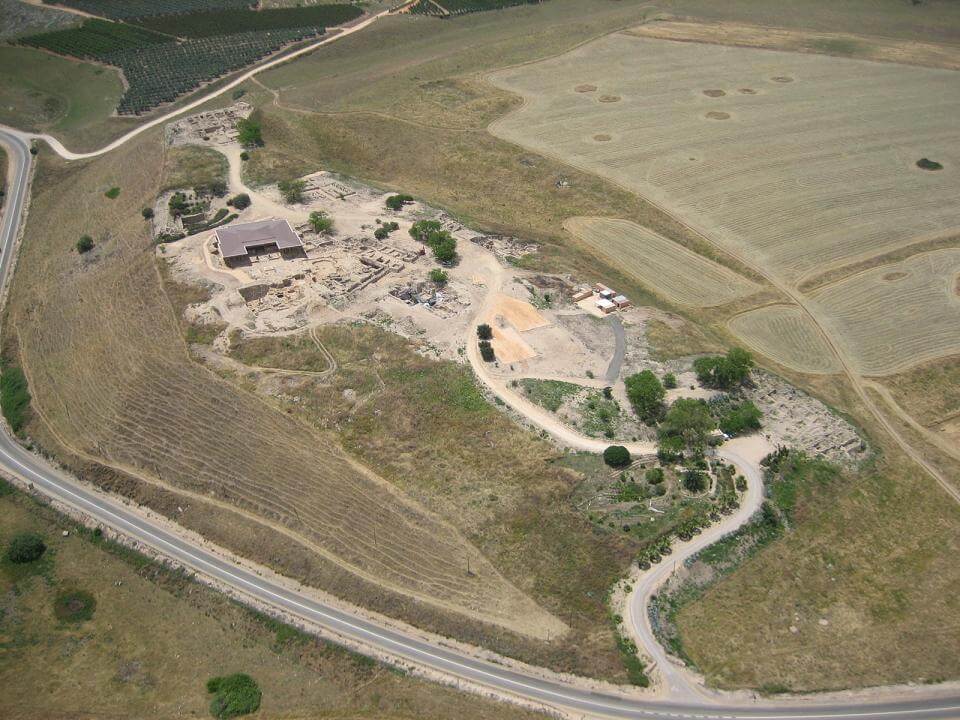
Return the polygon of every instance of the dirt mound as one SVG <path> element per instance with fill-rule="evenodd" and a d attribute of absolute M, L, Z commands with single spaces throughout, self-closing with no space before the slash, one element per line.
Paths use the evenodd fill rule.
<path fill-rule="evenodd" d="M 718 97 L 722 97 L 726 95 L 726 91 L 719 89 L 708 89 L 702 91 L 704 95 L 715 98 Z"/>
<path fill-rule="evenodd" d="M 710 119 L 717 120 L 726 120 L 731 117 L 729 113 L 717 111 L 711 111 L 706 113 L 706 117 Z"/>
<path fill-rule="evenodd" d="M 751 88 L 741 88 L 737 91 L 741 94 L 748 95 L 753 95 L 757 94 L 757 91 Z"/>
<path fill-rule="evenodd" d="M 612 140 L 612 136 L 605 134 L 598 134 L 593 136 L 593 139 L 598 142 L 607 142 Z"/>
<path fill-rule="evenodd" d="M 893 272 L 884 275 L 882 279 L 886 281 L 891 282 L 899 280 L 907 277 L 909 273 L 903 272 Z"/>
<path fill-rule="evenodd" d="M 575 86 L 574 90 L 578 93 L 587 93 L 594 92 L 598 89 L 597 86 L 590 84 L 583 84 Z"/>
<path fill-rule="evenodd" d="M 785 76 L 775 76 L 771 78 L 771 80 L 778 83 L 790 83 L 794 81 L 793 77 Z"/>
<path fill-rule="evenodd" d="M 599 102 L 604 103 L 615 103 L 620 102 L 621 98 L 620 96 L 610 95 L 604 95 L 599 98 Z"/>

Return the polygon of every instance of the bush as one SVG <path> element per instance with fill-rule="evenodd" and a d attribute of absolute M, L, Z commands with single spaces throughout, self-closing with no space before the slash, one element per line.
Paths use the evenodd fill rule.
<path fill-rule="evenodd" d="M 213 678 L 208 681 L 206 687 L 208 693 L 214 693 L 216 697 L 211 701 L 210 710 L 212 716 L 219 719 L 226 719 L 256 712 L 261 704 L 262 694 L 256 682 L 249 675 L 242 673 L 237 673 L 232 675 Z"/>
<path fill-rule="evenodd" d="M 240 119 L 236 124 L 236 128 L 238 132 L 237 139 L 241 146 L 247 148 L 258 147 L 263 145 L 261 125 L 255 121 L 248 119 Z"/>
<path fill-rule="evenodd" d="M 194 192 L 197 197 L 206 196 L 223 197 L 226 193 L 228 189 L 227 184 L 221 180 L 214 180 L 208 183 L 198 185 L 193 188 Z"/>
<path fill-rule="evenodd" d="M 31 397 L 29 393 L 26 378 L 21 368 L 17 367 L 7 367 L 0 375 L 0 410 L 14 432 L 18 433 L 26 423 Z"/>
<path fill-rule="evenodd" d="M 429 279 L 436 284 L 440 286 L 446 285 L 448 281 L 448 275 L 443 269 L 435 268 L 429 272 Z"/>
<path fill-rule="evenodd" d="M 488 341 L 493 339 L 493 331 L 490 325 L 485 323 L 481 324 L 477 327 L 477 334 L 479 339 Z"/>
<path fill-rule="evenodd" d="M 54 611 L 57 618 L 62 621 L 78 623 L 92 619 L 96 604 L 95 598 L 90 593 L 80 590 L 58 592 L 54 605 Z"/>
<path fill-rule="evenodd" d="M 728 435 L 734 436 L 760 429 L 762 413 L 752 401 L 746 401 L 740 404 L 730 407 L 722 414 L 719 420 L 719 428 Z"/>
<path fill-rule="evenodd" d="M 683 478 L 683 486 L 688 492 L 695 493 L 703 493 L 707 488 L 707 477 L 705 473 L 695 468 L 692 468 L 685 471 Z"/>
<path fill-rule="evenodd" d="M 646 471 L 645 476 L 646 481 L 650 484 L 658 484 L 663 482 L 665 478 L 664 470 L 658 467 L 656 468 L 651 468 Z"/>
<path fill-rule="evenodd" d="M 632 461 L 631 455 L 626 447 L 617 445 L 611 445 L 604 450 L 603 455 L 604 462 L 610 467 L 621 468 L 629 466 Z"/>
<path fill-rule="evenodd" d="M 495 352 L 490 342 L 486 340 L 480 340 L 478 344 L 482 359 L 486 362 L 493 362 L 495 359 Z"/>
<path fill-rule="evenodd" d="M 312 211 L 308 218 L 308 222 L 317 234 L 329 233 L 333 228 L 334 222 L 324 211 Z"/>
<path fill-rule="evenodd" d="M 657 453 L 659 461 L 665 464 L 678 462 L 683 459 L 684 455 L 685 444 L 683 438 L 678 436 L 667 436 L 660 439 Z"/>
<path fill-rule="evenodd" d="M 919 168 L 930 171 L 935 171 L 940 170 L 944 167 L 939 162 L 933 161 L 927 158 L 922 158 L 915 163 Z"/>
<path fill-rule="evenodd" d="M 120 192 L 120 187 L 113 187 L 105 192 L 105 196 L 110 199 L 115 199 L 119 196 Z"/>
<path fill-rule="evenodd" d="M 413 202 L 414 200 L 412 196 L 403 194 L 389 196 L 385 202 L 387 208 L 396 211 L 400 211 L 405 204 Z"/>
<path fill-rule="evenodd" d="M 94 245 L 93 239 L 88 235 L 84 235 L 76 242 L 76 249 L 78 253 L 82 254 L 88 252 L 93 249 Z"/>
<path fill-rule="evenodd" d="M 303 202 L 303 193 L 306 187 L 305 181 L 299 180 L 286 180 L 278 182 L 278 189 L 285 202 L 289 204 L 296 204 Z"/>
<path fill-rule="evenodd" d="M 248 208 L 251 204 L 251 200 L 248 194 L 242 193 L 232 197 L 227 201 L 227 205 L 231 206 L 238 210 L 242 210 Z"/>
<path fill-rule="evenodd" d="M 608 400 L 613 400 L 613 394 L 612 387 L 607 386 L 603 388 L 602 393 L 603 397 Z"/>
<path fill-rule="evenodd" d="M 694 363 L 694 369 L 700 382 L 705 386 L 719 389 L 728 390 L 742 385 L 748 378 L 754 364 L 751 354 L 746 350 L 739 348 L 733 348 L 724 356 L 713 356 L 698 358 Z"/>
<path fill-rule="evenodd" d="M 376 229 L 374 233 L 374 237 L 379 240 L 384 240 L 389 236 L 389 232 L 386 228 L 381 226 Z"/>
<path fill-rule="evenodd" d="M 654 424 L 662 414 L 665 391 L 659 379 L 649 370 L 645 370 L 639 373 L 627 377 L 625 381 L 627 395 L 637 415 L 647 424 Z"/>
<path fill-rule="evenodd" d="M 427 220 L 414 223 L 409 232 L 413 238 L 428 245 L 433 251 L 436 258 L 439 262 L 450 264 L 456 260 L 456 241 L 447 231 L 443 231 L 441 225 L 438 221 Z"/>
<path fill-rule="evenodd" d="M 154 211 L 151 207 L 147 207 L 142 209 L 141 213 L 144 219 L 148 220 L 154 218 Z"/>
<path fill-rule="evenodd" d="M 676 376 L 672 373 L 668 373 L 664 375 L 663 384 L 664 388 L 669 389 L 675 389 L 677 386 L 677 381 Z"/>
<path fill-rule="evenodd" d="M 250 158 L 249 152 L 243 151 L 240 153 L 240 157 L 241 161 L 248 161 Z"/>
<path fill-rule="evenodd" d="M 37 560 L 44 554 L 46 547 L 41 536 L 35 533 L 27 532 L 23 532 L 13 537 L 8 547 L 7 554 L 7 558 L 11 563 L 22 564 L 33 562 Z"/>

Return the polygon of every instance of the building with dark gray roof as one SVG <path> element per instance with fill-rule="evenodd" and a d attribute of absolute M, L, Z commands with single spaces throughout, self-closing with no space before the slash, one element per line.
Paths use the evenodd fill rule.
<path fill-rule="evenodd" d="M 250 256 L 278 252 L 285 257 L 304 257 L 303 241 L 286 220 L 269 219 L 259 221 L 226 226 L 216 229 L 215 233 L 220 254 L 226 265 L 231 266 L 248 263 Z"/>

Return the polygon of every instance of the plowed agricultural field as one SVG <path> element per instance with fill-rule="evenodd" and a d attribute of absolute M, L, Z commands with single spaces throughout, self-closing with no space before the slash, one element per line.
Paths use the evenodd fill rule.
<path fill-rule="evenodd" d="M 459 532 L 347 457 L 333 438 L 295 419 L 192 362 L 156 271 L 154 249 L 139 209 L 150 204 L 157 191 L 160 144 L 155 132 L 95 162 L 66 164 L 45 158 L 39 168 L 23 248 L 13 286 L 9 321 L 29 378 L 34 408 L 68 451 L 126 472 L 211 506 L 225 523 L 256 520 L 265 536 L 277 532 L 367 581 L 417 600 L 535 636 L 563 632 L 563 625 L 508 582 Z M 94 236 L 95 250 L 79 256 L 73 247 L 81 231 Z M 123 188 L 117 200 L 104 198 L 104 189 L 114 186 Z"/>
<path fill-rule="evenodd" d="M 914 364 L 960 353 L 960 300 L 957 283 L 960 276 L 960 249 L 947 249 L 916 255 L 902 262 L 878 267 L 855 275 L 823 288 L 812 295 L 814 306 L 820 310 L 828 327 L 853 359 L 860 373 L 866 375 L 884 375 L 897 372 Z"/>
<path fill-rule="evenodd" d="M 524 106 L 489 127 L 495 135 L 601 175 L 658 202 L 722 246 L 765 267 L 775 277 L 790 282 L 830 265 L 890 250 L 917 236 L 960 226 L 960 205 L 955 201 L 960 177 L 960 83 L 955 72 L 822 56 L 666 41 L 617 33 L 554 58 L 501 71 L 489 77 L 495 85 L 523 96 Z M 931 172 L 918 169 L 914 163 L 924 156 L 941 162 L 943 170 Z"/>
<path fill-rule="evenodd" d="M 840 372 L 841 368 L 834 355 L 812 321 L 798 306 L 775 305 L 760 308 L 736 316 L 729 321 L 728 328 L 745 344 L 787 367 L 809 374 L 828 374 Z"/>
<path fill-rule="evenodd" d="M 759 286 L 729 269 L 702 256 L 648 229 L 629 221 L 603 218 L 570 218 L 563 225 L 595 254 L 605 259 L 610 265 L 620 267 L 659 294 L 676 304 L 695 307 L 717 306 L 759 291 Z"/>

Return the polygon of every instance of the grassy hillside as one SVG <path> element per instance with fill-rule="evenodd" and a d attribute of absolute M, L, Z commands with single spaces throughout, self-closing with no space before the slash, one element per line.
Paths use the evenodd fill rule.
<path fill-rule="evenodd" d="M 0 122 L 24 130 L 53 133 L 70 146 L 98 146 L 115 132 L 135 126 L 136 121 L 110 117 L 123 91 L 119 75 L 114 69 L 55 56 L 32 48 L 0 46 Z"/>
<path fill-rule="evenodd" d="M 11 720 L 77 717 L 205 717 L 210 700 L 204 685 L 208 678 L 235 672 L 251 673 L 264 694 L 258 718 L 375 717 L 389 719 L 458 717 L 470 720 L 540 716 L 415 679 L 265 618 L 153 561 L 99 538 L 5 484 L 0 484 L 0 547 L 5 555 L 9 538 L 24 531 L 40 533 L 48 547 L 43 559 L 26 567 L 0 560 L 0 644 L 0 682 L 6 690 L 0 697 L 0 715 Z M 89 593 L 96 603 L 89 621 L 59 620 L 54 612 L 56 598 L 69 591 Z"/>

